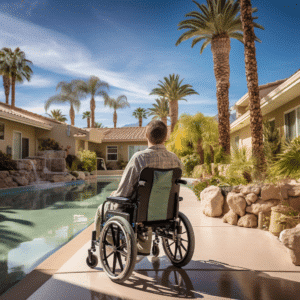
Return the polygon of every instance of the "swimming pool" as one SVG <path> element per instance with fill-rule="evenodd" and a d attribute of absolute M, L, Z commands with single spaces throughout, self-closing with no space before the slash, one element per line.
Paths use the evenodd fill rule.
<path fill-rule="evenodd" d="M 97 207 L 109 196 L 112 191 L 117 189 L 121 176 L 103 176 L 93 181 L 79 181 L 68 183 L 47 184 L 22 188 L 7 189 L 0 191 L 0 295 L 26 275 L 45 259 L 94 221 L 94 217 Z"/>

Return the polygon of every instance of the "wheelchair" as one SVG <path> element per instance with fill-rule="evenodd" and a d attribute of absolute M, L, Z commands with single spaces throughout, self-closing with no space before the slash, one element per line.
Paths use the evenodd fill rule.
<path fill-rule="evenodd" d="M 187 217 L 181 212 L 179 212 L 179 202 L 183 200 L 179 195 L 180 185 L 188 183 L 180 179 L 183 171 L 179 168 L 169 169 L 148 168 L 144 168 L 141 173 L 135 191 L 134 196 L 130 198 L 118 197 L 107 197 L 102 207 L 101 230 L 99 241 L 96 240 L 96 231 L 92 232 L 91 248 L 88 251 L 86 262 L 90 268 L 95 268 L 98 263 L 98 257 L 92 253 L 96 251 L 96 245 L 99 246 L 100 258 L 104 271 L 113 282 L 122 283 L 130 277 L 134 269 L 138 253 L 137 248 L 137 237 L 145 237 L 150 226 L 155 236 L 152 248 L 152 253 L 155 257 L 159 255 L 159 242 L 161 237 L 164 252 L 173 265 L 177 267 L 182 267 L 188 264 L 192 258 L 195 246 L 195 241 L 194 232 L 191 224 Z M 123 212 L 108 209 L 104 214 L 105 204 L 110 203 L 121 203 Z"/>

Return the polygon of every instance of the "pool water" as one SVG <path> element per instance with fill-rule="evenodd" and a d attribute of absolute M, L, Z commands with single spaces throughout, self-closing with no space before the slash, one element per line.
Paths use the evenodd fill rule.
<path fill-rule="evenodd" d="M 73 183 L 65 183 L 42 185 L 32 187 L 8 189 L 0 191 L 0 295 L 13 285 L 24 277 L 45 259 L 85 228 L 89 226 L 94 220 L 95 213 L 98 206 L 105 201 L 106 197 L 113 191 L 117 189 L 121 177 L 98 177 L 98 181 L 77 181 Z"/>

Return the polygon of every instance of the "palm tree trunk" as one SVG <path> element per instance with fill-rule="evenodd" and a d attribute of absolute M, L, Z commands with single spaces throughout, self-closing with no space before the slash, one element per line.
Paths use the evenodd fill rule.
<path fill-rule="evenodd" d="M 245 63 L 247 83 L 250 107 L 250 126 L 252 141 L 252 150 L 253 156 L 257 158 L 257 168 L 262 171 L 264 170 L 265 162 L 263 147 L 263 138 L 262 115 L 260 105 L 259 91 L 258 82 L 257 63 L 256 58 L 255 37 L 253 25 L 252 10 L 251 0 L 240 0 L 241 18 L 244 34 L 244 43 Z"/>
<path fill-rule="evenodd" d="M 88 116 L 87 121 L 87 127 L 90 128 L 90 118 Z"/>
<path fill-rule="evenodd" d="M 117 122 L 117 113 L 115 109 L 114 111 L 113 118 L 114 128 L 116 128 Z"/>
<path fill-rule="evenodd" d="M 139 119 L 139 127 L 142 127 L 142 120 L 144 119 L 140 118 Z"/>
<path fill-rule="evenodd" d="M 95 110 L 96 106 L 95 102 L 94 97 L 92 97 L 90 102 L 91 118 L 91 127 L 94 128 L 95 126 Z"/>
<path fill-rule="evenodd" d="M 11 106 L 14 107 L 15 107 L 15 84 L 16 78 L 14 75 L 11 80 Z"/>
<path fill-rule="evenodd" d="M 69 113 L 70 118 L 71 122 L 71 126 L 72 124 L 74 127 L 75 123 L 75 112 L 73 106 L 74 105 L 71 105 Z"/>
<path fill-rule="evenodd" d="M 9 100 L 10 86 L 10 78 L 8 77 L 9 76 L 3 75 L 3 83 L 5 94 L 6 100 L 6 104 L 9 104 Z"/>
<path fill-rule="evenodd" d="M 174 101 L 169 101 L 169 113 L 171 120 L 171 133 L 172 133 L 176 124 L 178 120 L 178 101 L 176 100 L 172 100 Z"/>
<path fill-rule="evenodd" d="M 198 139 L 197 144 L 197 153 L 199 154 L 200 160 L 200 164 L 204 164 L 204 152 L 202 144 L 202 140 L 200 139 Z"/>
<path fill-rule="evenodd" d="M 161 117 L 161 121 L 167 126 L 167 117 L 163 117 L 162 119 Z"/>
<path fill-rule="evenodd" d="M 230 84 L 229 80 L 230 72 L 229 58 L 230 48 L 230 38 L 227 36 L 221 37 L 213 38 L 211 42 L 211 49 L 213 56 L 214 68 L 214 72 L 216 80 L 216 84 L 217 92 L 216 92 L 218 107 L 218 119 L 219 139 L 219 143 L 226 153 L 230 155 L 230 123 L 229 116 L 230 118 L 229 109 L 229 90 Z"/>

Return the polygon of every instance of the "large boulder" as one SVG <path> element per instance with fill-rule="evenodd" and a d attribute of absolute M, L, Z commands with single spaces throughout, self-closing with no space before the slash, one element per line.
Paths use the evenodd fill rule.
<path fill-rule="evenodd" d="M 54 172 L 64 172 L 66 168 L 66 162 L 64 158 L 54 158 L 56 159 L 51 159 L 51 171 Z"/>
<path fill-rule="evenodd" d="M 239 219 L 237 225 L 241 227 L 254 228 L 256 228 L 258 224 L 258 217 L 253 214 L 247 214 L 245 215 Z"/>
<path fill-rule="evenodd" d="M 85 180 L 85 176 L 86 177 L 84 172 L 79 171 L 77 172 L 78 174 L 77 180 Z"/>
<path fill-rule="evenodd" d="M 8 187 L 4 180 L 0 180 L 0 189 L 3 189 Z"/>
<path fill-rule="evenodd" d="M 251 213 L 257 215 L 258 215 L 259 212 L 264 212 L 262 213 L 270 212 L 272 207 L 275 206 L 277 206 L 279 204 L 279 200 L 267 200 L 269 201 L 258 200 L 257 202 L 247 207 L 246 208 L 246 212 Z"/>
<path fill-rule="evenodd" d="M 290 253 L 293 264 L 297 265 L 298 267 L 300 264 L 300 224 L 295 227 L 295 228 L 283 230 L 280 234 L 279 239 L 286 247 L 290 249 Z"/>
<path fill-rule="evenodd" d="M 242 193 L 234 193 L 230 192 L 227 196 L 227 202 L 231 210 L 240 216 L 244 216 L 245 215 L 246 201 Z"/>
<path fill-rule="evenodd" d="M 300 185 L 298 184 L 293 186 L 292 187 L 292 188 L 288 190 L 288 196 L 296 197 L 300 196 Z"/>
<path fill-rule="evenodd" d="M 219 187 L 215 186 L 210 186 L 203 190 L 200 194 L 201 203 L 203 208 L 203 213 L 208 216 L 211 217 L 217 217 L 222 215 L 223 211 L 224 198 Z"/>
<path fill-rule="evenodd" d="M 237 225 L 238 219 L 238 215 L 234 212 L 232 210 L 228 210 L 230 211 L 226 213 L 223 217 L 223 222 L 226 223 L 230 224 L 231 225 Z"/>
<path fill-rule="evenodd" d="M 272 200 L 281 200 L 282 198 L 281 194 L 280 187 L 273 185 L 269 184 L 271 185 L 266 185 L 261 188 L 261 198 L 263 201 Z"/>
<path fill-rule="evenodd" d="M 253 194 L 259 195 L 260 191 L 260 187 L 256 186 L 242 186 L 240 189 L 240 193 L 242 193 L 244 195 L 250 194 L 251 193 L 255 193 Z"/>
<path fill-rule="evenodd" d="M 0 171 L 0 181 L 1 181 L 7 177 L 9 176 L 9 171 Z"/>
<path fill-rule="evenodd" d="M 255 193 L 250 193 L 246 195 L 245 198 L 247 205 L 251 205 L 252 203 L 257 202 L 255 201 L 259 198 L 258 197 Z"/>
<path fill-rule="evenodd" d="M 21 176 L 16 176 L 18 177 L 13 177 L 13 180 L 20 186 L 27 186 L 29 182 L 25 177 Z"/>
<path fill-rule="evenodd" d="M 300 197 L 289 197 L 289 199 L 287 201 L 290 207 L 294 209 L 295 210 L 300 212 Z"/>

